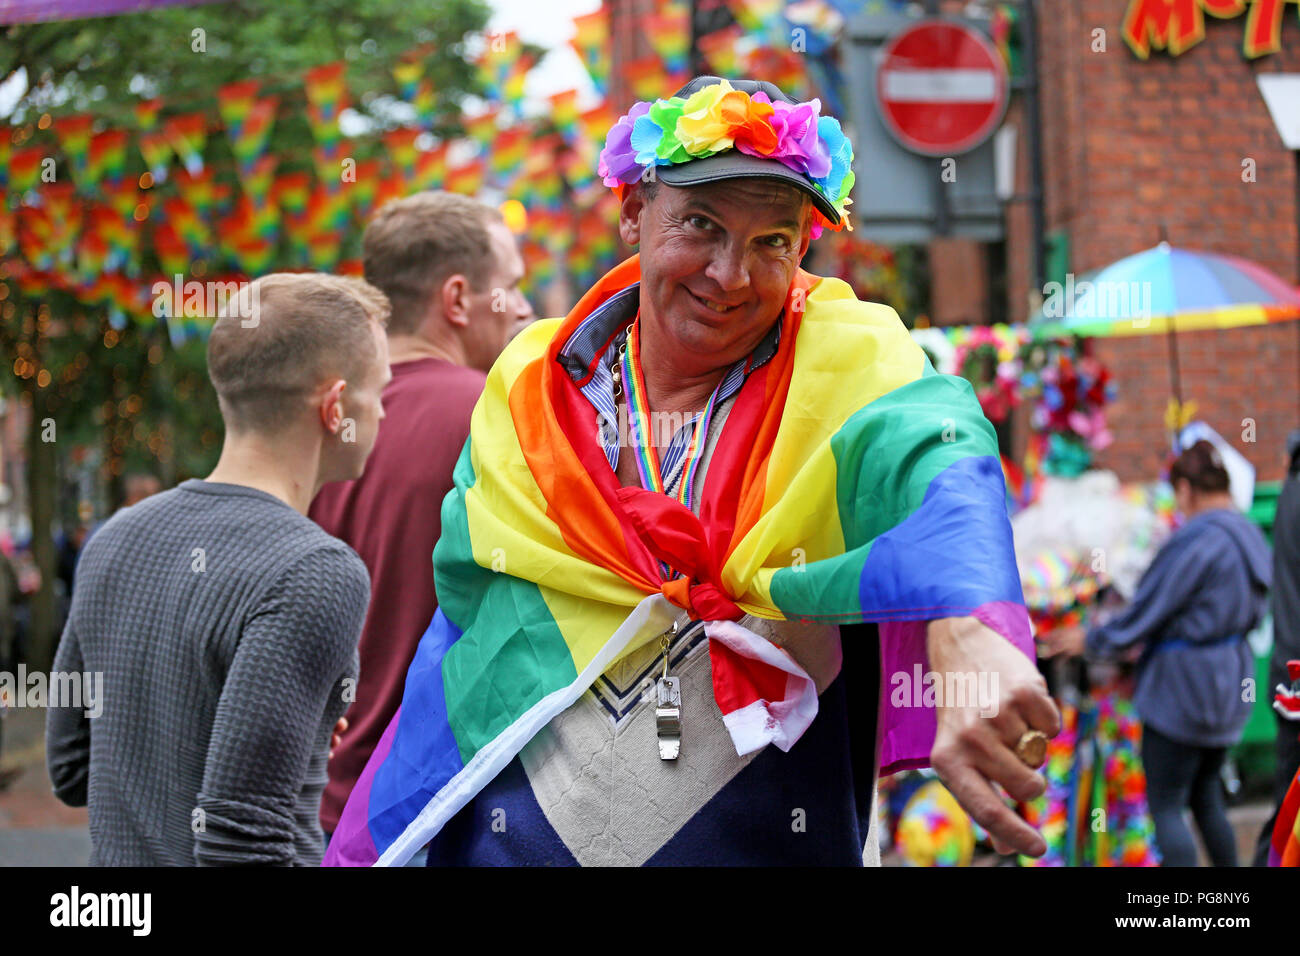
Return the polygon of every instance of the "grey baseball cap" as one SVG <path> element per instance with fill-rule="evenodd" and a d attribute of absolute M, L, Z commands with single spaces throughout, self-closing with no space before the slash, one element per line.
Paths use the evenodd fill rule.
<path fill-rule="evenodd" d="M 815 206 L 832 225 L 838 225 L 841 217 L 839 213 L 810 177 L 794 171 L 777 160 L 753 156 L 731 148 L 723 153 L 678 164 L 655 167 L 657 179 L 672 186 L 686 187 L 738 178 L 765 178 L 789 183 L 807 194 Z M 751 95 L 762 91 L 771 100 L 793 104 L 798 103 L 774 84 L 766 81 L 729 79 L 731 87 Z M 722 78 L 715 76 L 700 76 L 693 79 L 673 95 L 685 98 L 703 88 L 723 82 Z"/>

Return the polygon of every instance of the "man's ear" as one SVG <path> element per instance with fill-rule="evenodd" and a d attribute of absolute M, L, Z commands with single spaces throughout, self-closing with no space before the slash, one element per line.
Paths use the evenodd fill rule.
<path fill-rule="evenodd" d="M 625 190 L 620 209 L 619 226 L 620 236 L 627 245 L 634 246 L 639 245 L 641 226 L 641 216 L 646 207 L 645 197 L 641 189 L 634 186 L 628 186 Z"/>
<path fill-rule="evenodd" d="M 340 379 L 333 382 L 325 392 L 320 402 L 319 411 L 322 423 L 326 430 L 332 434 L 337 434 L 345 417 L 341 405 L 341 397 L 346 387 L 345 380 Z"/>
<path fill-rule="evenodd" d="M 463 327 L 468 325 L 469 299 L 470 289 L 467 277 L 459 273 L 449 276 L 444 282 L 441 289 L 442 301 L 442 310 L 445 319 L 454 325 Z"/>

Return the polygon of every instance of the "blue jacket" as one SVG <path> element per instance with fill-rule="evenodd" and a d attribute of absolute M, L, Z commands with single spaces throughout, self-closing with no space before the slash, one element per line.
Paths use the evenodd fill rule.
<path fill-rule="evenodd" d="M 1193 517 L 1164 544 L 1143 576 L 1131 604 L 1111 622 L 1089 629 L 1085 652 L 1092 657 L 1112 657 L 1126 648 L 1142 646 L 1134 702 L 1144 722 L 1170 738 L 1187 744 L 1210 747 L 1235 745 L 1249 717 L 1253 698 L 1269 689 L 1256 687 L 1248 696 L 1246 680 L 1256 678 L 1253 654 L 1245 637 L 1265 616 L 1272 577 L 1272 557 L 1268 543 L 1257 527 L 1234 509 L 1214 509 Z"/>

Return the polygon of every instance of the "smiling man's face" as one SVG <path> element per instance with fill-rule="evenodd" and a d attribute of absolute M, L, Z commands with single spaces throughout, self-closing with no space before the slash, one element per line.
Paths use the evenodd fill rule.
<path fill-rule="evenodd" d="M 619 227 L 625 242 L 639 246 L 641 277 L 641 319 L 658 333 L 653 337 L 674 351 L 673 363 L 684 372 L 697 373 L 734 364 L 754 349 L 780 315 L 799 264 L 808 247 L 811 204 L 796 188 L 752 177 L 688 187 L 673 187 L 660 183 L 648 200 L 642 187 L 632 188 L 624 198 Z"/>

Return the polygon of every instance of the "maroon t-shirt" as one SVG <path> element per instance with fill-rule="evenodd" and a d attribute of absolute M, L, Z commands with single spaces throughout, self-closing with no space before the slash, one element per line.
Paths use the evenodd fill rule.
<path fill-rule="evenodd" d="M 362 558 L 371 576 L 371 600 L 359 645 L 360 671 L 355 700 L 345 715 L 350 724 L 331 760 L 320 815 L 325 832 L 333 833 L 350 792 L 402 700 L 406 672 L 437 607 L 431 555 L 441 532 L 440 515 L 443 500 L 451 488 L 453 469 L 469 434 L 471 412 L 485 385 L 484 373 L 439 359 L 425 358 L 392 365 L 392 379 L 382 394 L 386 416 L 380 424 L 377 440 L 361 479 L 325 485 L 315 498 L 308 513 L 324 530 L 348 543 Z"/>

